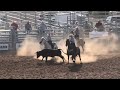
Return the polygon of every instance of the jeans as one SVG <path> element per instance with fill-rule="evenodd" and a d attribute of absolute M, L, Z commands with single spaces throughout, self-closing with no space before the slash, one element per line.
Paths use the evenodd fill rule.
<path fill-rule="evenodd" d="M 51 45 L 52 49 L 54 48 L 53 44 L 51 40 L 50 40 L 47 42 Z"/>
<path fill-rule="evenodd" d="M 26 33 L 29 34 L 30 32 L 30 30 L 26 30 Z"/>

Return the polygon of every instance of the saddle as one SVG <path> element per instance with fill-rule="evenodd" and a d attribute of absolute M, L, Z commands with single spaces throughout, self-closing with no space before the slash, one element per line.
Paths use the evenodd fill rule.
<path fill-rule="evenodd" d="M 75 46 L 76 48 L 75 43 L 71 43 L 69 50 L 70 51 L 74 51 L 75 48 Z"/>

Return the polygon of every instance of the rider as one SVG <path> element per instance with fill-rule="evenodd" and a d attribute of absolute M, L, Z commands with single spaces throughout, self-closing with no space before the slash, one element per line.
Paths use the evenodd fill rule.
<path fill-rule="evenodd" d="M 69 35 L 69 39 L 70 43 L 71 44 L 75 47 L 76 47 L 75 43 L 75 39 L 73 35 L 71 35 L 73 34 Z"/>
<path fill-rule="evenodd" d="M 75 38 L 79 38 L 80 33 L 79 28 L 80 27 L 76 27 L 75 32 L 74 30 L 75 36 Z"/>
<path fill-rule="evenodd" d="M 52 49 L 54 48 L 51 37 L 50 33 L 48 34 L 47 35 L 47 42 L 51 45 Z"/>
<path fill-rule="evenodd" d="M 76 34 L 74 36 L 76 41 L 78 42 L 82 40 L 83 42 L 84 40 L 84 31 L 82 27 L 78 26 L 76 26 L 76 28 L 74 32 Z"/>
<path fill-rule="evenodd" d="M 74 35 L 75 38 L 79 38 L 79 33 L 80 35 L 79 29 L 79 25 L 77 21 L 76 22 L 74 27 L 76 28 L 72 30 L 74 31 L 69 32 Z"/>

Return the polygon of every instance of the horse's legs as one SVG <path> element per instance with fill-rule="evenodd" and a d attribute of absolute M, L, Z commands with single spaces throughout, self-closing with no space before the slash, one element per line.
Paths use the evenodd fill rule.
<path fill-rule="evenodd" d="M 68 65 L 69 63 L 69 54 L 68 56 Z"/>
<path fill-rule="evenodd" d="M 78 43 L 78 47 L 81 46 L 84 53 L 85 49 L 84 51 L 85 41 L 83 40 L 78 40 L 77 45 Z"/>
<path fill-rule="evenodd" d="M 83 51 L 84 53 L 84 46 L 82 46 Z"/>
<path fill-rule="evenodd" d="M 83 53 L 85 50 L 85 42 L 84 40 L 83 49 Z"/>
<path fill-rule="evenodd" d="M 63 63 L 65 59 L 62 55 L 61 55 L 59 57 L 63 59 Z"/>
<path fill-rule="evenodd" d="M 81 63 L 81 55 L 79 53 L 79 57 Z"/>
<path fill-rule="evenodd" d="M 72 55 L 72 60 L 74 64 L 76 60 L 75 56 Z"/>
<path fill-rule="evenodd" d="M 43 56 L 42 60 L 42 62 L 44 58 Z"/>
<path fill-rule="evenodd" d="M 47 58 L 49 57 L 46 57 L 46 61 L 47 63 Z"/>
<path fill-rule="evenodd" d="M 76 59 L 76 55 L 77 56 L 75 52 L 72 56 L 72 59 L 75 64 Z"/>

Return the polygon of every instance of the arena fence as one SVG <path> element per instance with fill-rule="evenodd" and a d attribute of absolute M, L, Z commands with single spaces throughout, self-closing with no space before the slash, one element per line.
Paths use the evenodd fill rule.
<path fill-rule="evenodd" d="M 57 42 L 61 40 L 62 39 L 66 38 L 69 33 L 72 29 L 68 29 L 56 28 L 53 29 L 49 28 L 50 29 L 46 29 L 45 32 L 40 32 L 37 30 L 33 30 L 29 32 L 31 33 L 27 34 L 25 30 L 20 30 L 16 32 L 12 30 L 0 30 L 0 51 L 6 50 L 4 51 L 12 50 L 12 51 L 16 50 L 20 47 L 22 42 L 25 40 L 26 36 L 33 37 L 37 39 L 39 41 L 41 37 L 45 37 L 46 39 L 47 34 L 50 33 L 51 35 L 52 40 L 53 42 Z M 95 36 L 96 35 L 92 35 L 93 37 L 97 39 Z M 90 40 L 90 37 L 86 37 L 89 38 Z M 116 36 L 118 34 L 117 32 Z M 90 33 L 89 35 L 91 35 Z"/>
<path fill-rule="evenodd" d="M 42 36 L 45 37 L 46 37 L 47 34 L 50 33 L 52 38 L 53 42 L 56 42 L 62 39 L 66 33 L 67 32 L 63 29 L 54 29 L 56 30 L 50 29 L 46 29 L 44 33 L 39 33 L 38 30 L 33 30 L 29 32 L 31 33 L 27 34 L 25 30 L 21 30 L 16 32 L 13 30 L 0 30 L 0 51 L 6 50 L 4 51 L 11 50 L 16 50 L 20 47 L 22 42 L 25 40 L 26 36 L 33 37 L 37 39 L 39 41 Z"/>

